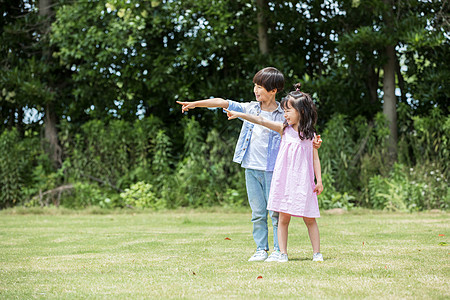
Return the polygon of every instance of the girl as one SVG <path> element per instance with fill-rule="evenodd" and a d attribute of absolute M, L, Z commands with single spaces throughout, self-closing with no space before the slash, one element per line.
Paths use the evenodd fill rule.
<path fill-rule="evenodd" d="M 281 105 L 285 112 L 285 123 L 271 121 L 258 116 L 227 110 L 228 119 L 240 118 L 256 124 L 264 126 L 280 134 L 282 139 L 274 169 L 267 209 L 279 212 L 278 233 L 278 239 L 281 254 L 268 261 L 288 262 L 287 248 L 288 228 L 291 216 L 302 217 L 307 227 L 314 253 L 312 261 L 323 261 L 323 257 L 320 251 L 320 240 L 318 227 L 315 218 L 320 217 L 317 197 L 323 190 L 320 162 L 317 149 L 313 148 L 312 140 L 315 136 L 315 126 L 317 119 L 317 111 L 310 95 L 300 91 L 301 84 L 297 83 L 294 90 L 282 99 Z M 318 183 L 314 184 L 314 174 Z"/>

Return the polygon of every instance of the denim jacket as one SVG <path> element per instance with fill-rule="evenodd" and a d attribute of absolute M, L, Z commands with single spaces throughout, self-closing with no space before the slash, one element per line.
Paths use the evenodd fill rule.
<path fill-rule="evenodd" d="M 233 159 L 234 162 L 241 164 L 251 139 L 254 124 L 244 120 L 244 121 L 236 147 Z M 280 134 L 274 131 L 270 130 L 269 141 L 267 149 L 267 164 L 266 171 L 273 171 L 281 140 Z M 229 105 L 228 110 L 236 111 L 254 115 L 259 115 L 261 111 L 261 107 L 259 102 L 255 101 L 249 103 L 245 103 L 245 106 L 240 103 L 231 100 L 227 100 Z M 274 117 L 273 120 L 277 122 L 285 122 L 284 112 L 277 101 L 278 108 L 272 113 Z"/>

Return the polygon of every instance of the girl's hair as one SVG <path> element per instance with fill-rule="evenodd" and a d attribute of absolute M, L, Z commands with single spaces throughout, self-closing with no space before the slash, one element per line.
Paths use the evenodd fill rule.
<path fill-rule="evenodd" d="M 285 81 L 284 76 L 279 70 L 273 67 L 267 67 L 263 69 L 262 69 L 256 73 L 253 79 L 253 81 L 255 84 L 263 86 L 267 91 L 271 91 L 275 89 L 279 92 L 283 90 Z"/>
<path fill-rule="evenodd" d="M 290 92 L 286 97 L 282 98 L 281 107 L 285 110 L 290 106 L 296 110 L 300 115 L 298 130 L 299 136 L 301 140 L 308 139 L 313 139 L 316 132 L 315 125 L 317 121 L 318 116 L 316 108 L 311 96 L 308 94 L 300 91 L 301 83 L 294 84 L 294 90 Z M 284 128 L 288 126 L 287 120 L 284 122 Z"/>

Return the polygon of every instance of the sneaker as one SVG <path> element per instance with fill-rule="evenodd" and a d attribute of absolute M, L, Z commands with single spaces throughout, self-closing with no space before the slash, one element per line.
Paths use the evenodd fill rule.
<path fill-rule="evenodd" d="M 321 262 L 323 261 L 323 257 L 321 253 L 319 251 L 318 253 L 314 253 L 313 256 L 313 261 L 317 262 Z"/>
<path fill-rule="evenodd" d="M 264 261 L 266 260 L 268 256 L 267 251 L 263 250 L 259 250 L 255 252 L 255 254 L 247 261 Z"/>
<path fill-rule="evenodd" d="M 279 262 L 281 263 L 288 262 L 288 255 L 283 253 L 281 253 L 278 261 Z"/>
<path fill-rule="evenodd" d="M 275 251 L 271 253 L 265 261 L 266 262 L 278 262 L 280 257 L 280 251 Z"/>

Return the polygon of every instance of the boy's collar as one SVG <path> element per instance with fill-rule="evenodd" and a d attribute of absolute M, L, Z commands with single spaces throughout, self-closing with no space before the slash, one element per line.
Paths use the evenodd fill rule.
<path fill-rule="evenodd" d="M 278 105 L 276 110 L 281 113 L 284 113 L 283 109 L 281 108 L 281 104 L 277 101 L 276 100 L 277 105 Z"/>
<path fill-rule="evenodd" d="M 277 109 L 273 111 L 278 111 L 279 113 L 283 113 L 284 115 L 284 112 L 282 108 L 281 107 L 280 102 L 276 101 L 275 101 L 277 105 Z M 257 106 L 259 111 L 263 110 L 261 108 L 261 101 L 260 103 L 259 101 Z"/>

